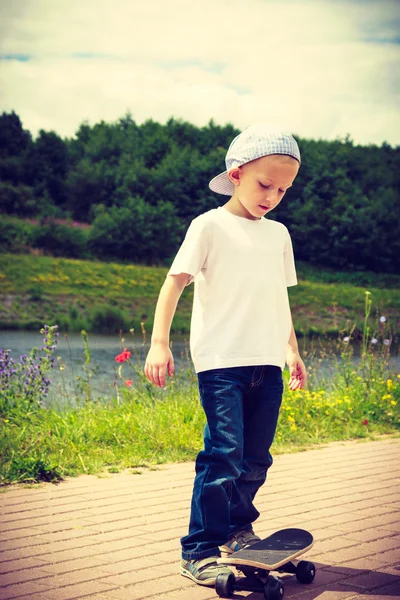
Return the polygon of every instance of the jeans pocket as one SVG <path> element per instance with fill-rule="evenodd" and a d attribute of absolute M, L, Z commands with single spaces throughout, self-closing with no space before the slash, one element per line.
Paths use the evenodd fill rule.
<path fill-rule="evenodd" d="M 264 378 L 265 370 L 265 366 L 256 366 L 253 371 L 251 384 L 251 388 L 253 388 L 261 384 Z"/>

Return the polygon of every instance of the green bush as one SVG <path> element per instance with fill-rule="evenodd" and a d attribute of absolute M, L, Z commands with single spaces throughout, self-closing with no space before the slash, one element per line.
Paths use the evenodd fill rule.
<path fill-rule="evenodd" d="M 37 214 L 37 199 L 34 194 L 33 188 L 23 185 L 14 185 L 6 181 L 0 181 L 0 213 L 17 214 L 23 214 L 26 216 L 33 216 Z"/>
<path fill-rule="evenodd" d="M 60 256 L 70 258 L 85 258 L 89 257 L 88 244 L 88 235 L 87 230 L 77 227 L 50 223 L 45 225 L 36 227 L 34 231 L 33 247 L 44 250 L 54 256 Z"/>
<path fill-rule="evenodd" d="M 147 264 L 159 263 L 164 259 L 172 256 L 178 245 L 181 233 L 181 226 L 173 206 L 167 202 L 154 205 L 149 204 L 139 197 L 134 197 L 125 201 L 124 205 L 120 207 L 114 206 L 106 210 L 103 205 L 98 206 L 89 237 L 89 246 L 93 254 L 101 258 L 115 258 L 140 262 Z"/>
<path fill-rule="evenodd" d="M 104 332 L 117 332 L 121 330 L 127 330 L 131 327 L 132 321 L 130 317 L 123 311 L 113 307 L 98 305 L 91 310 L 89 314 L 90 329 L 93 331 Z"/>
<path fill-rule="evenodd" d="M 21 253 L 26 251 L 28 247 L 33 247 L 35 236 L 35 225 L 32 224 L 13 217 L 7 217 L 2 215 L 0 219 L 0 252 L 5 253 Z"/>
<path fill-rule="evenodd" d="M 0 222 L 0 252 L 19 253 L 26 252 L 33 248 L 41 250 L 54 256 L 60 256 L 68 258 L 87 258 L 91 256 L 88 249 L 88 239 L 89 235 L 88 230 L 78 226 L 57 224 L 51 221 L 44 225 L 23 220 L 15 217 L 2 215 Z"/>
<path fill-rule="evenodd" d="M 14 456 L 11 459 L 8 465 L 7 476 L 8 480 L 13 481 L 23 481 L 38 482 L 42 481 L 53 482 L 61 479 L 61 472 L 57 464 L 52 464 L 47 457 L 33 456 Z"/>

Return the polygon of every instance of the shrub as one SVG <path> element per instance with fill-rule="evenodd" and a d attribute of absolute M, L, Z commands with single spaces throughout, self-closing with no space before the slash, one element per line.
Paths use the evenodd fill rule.
<path fill-rule="evenodd" d="M 61 256 L 71 258 L 89 258 L 88 243 L 88 231 L 82 228 L 50 223 L 43 226 L 37 226 L 34 230 L 34 237 L 32 243 L 34 247 L 44 250 L 54 256 Z"/>

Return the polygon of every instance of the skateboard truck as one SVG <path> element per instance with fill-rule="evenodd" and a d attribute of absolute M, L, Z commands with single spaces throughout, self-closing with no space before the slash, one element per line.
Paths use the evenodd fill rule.
<path fill-rule="evenodd" d="M 291 560 L 309 550 L 313 543 L 313 538 L 310 533 L 300 529 L 286 529 L 275 533 L 267 538 L 245 549 L 234 553 L 225 558 L 221 558 L 218 562 L 227 566 L 233 566 L 242 573 L 243 577 L 236 578 L 233 572 L 229 574 L 222 574 L 217 577 L 216 584 L 216 593 L 223 598 L 230 598 L 237 591 L 250 591 L 264 594 L 264 600 L 282 600 L 284 593 L 284 585 L 280 578 L 269 574 L 272 572 L 294 574 L 299 582 L 305 584 L 311 583 L 315 577 L 315 566 L 312 562 L 301 560 L 298 564 L 294 564 Z"/>

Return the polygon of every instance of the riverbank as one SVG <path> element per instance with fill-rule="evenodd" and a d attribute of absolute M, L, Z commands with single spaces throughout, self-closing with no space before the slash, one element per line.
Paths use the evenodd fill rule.
<path fill-rule="evenodd" d="M 83 380 L 78 383 L 74 405 L 66 405 L 63 410 L 47 409 L 24 402 L 16 402 L 0 411 L 2 426 L 0 430 L 0 484 L 16 482 L 55 481 L 80 474 L 112 473 L 127 469 L 136 470 L 158 464 L 193 460 L 202 446 L 202 434 L 205 421 L 198 397 L 196 382 L 191 373 L 181 372 L 163 390 L 150 386 L 143 378 L 133 386 L 128 379 L 120 381 L 114 388 L 114 396 L 99 402 L 91 398 L 90 382 Z M 273 453 L 294 452 L 332 441 L 359 439 L 373 440 L 383 435 L 400 435 L 400 375 L 388 380 L 387 374 L 377 379 L 373 388 L 368 388 L 371 371 L 366 378 L 360 369 L 350 372 L 351 383 L 346 384 L 346 372 L 338 373 L 330 388 L 324 382 L 312 389 L 290 392 L 286 386 L 278 428 L 273 446 Z M 129 377 L 128 367 L 123 376 Z"/>
<path fill-rule="evenodd" d="M 9 352 L 0 350 L 2 366 L 0 395 L 0 482 L 54 480 L 82 473 L 98 473 L 108 469 L 113 472 L 123 469 L 193 459 L 201 448 L 205 418 L 199 401 L 196 376 L 190 363 L 182 364 L 163 390 L 149 384 L 130 351 L 118 356 L 118 368 L 111 388 L 99 397 L 94 394 L 95 371 L 92 367 L 88 338 L 84 333 L 84 363 L 82 376 L 73 375 L 73 385 L 68 389 L 62 379 L 57 389 L 58 405 L 46 404 L 52 377 L 58 371 L 64 374 L 66 365 L 57 359 L 56 347 L 59 334 L 57 328 L 45 326 L 42 331 L 43 347 L 17 359 Z M 372 439 L 380 435 L 397 433 L 400 428 L 400 370 L 389 363 L 389 347 L 383 343 L 370 344 L 367 330 L 363 339 L 364 351 L 358 364 L 352 361 L 352 348 L 346 339 L 341 341 L 341 354 L 328 376 L 319 373 L 320 362 L 314 358 L 308 368 L 309 378 L 308 389 L 290 392 L 287 385 L 288 371 L 284 371 L 285 389 L 278 428 L 274 443 L 274 452 L 292 451 L 335 440 Z"/>
<path fill-rule="evenodd" d="M 58 324 L 61 330 L 78 332 L 84 329 L 89 332 L 106 333 L 115 333 L 121 330 L 128 331 L 133 327 L 136 332 L 142 332 L 142 322 L 146 331 L 150 333 L 158 294 L 168 268 L 56 258 L 45 256 L 0 254 L 0 329 L 14 329 L 39 330 L 44 323 Z M 386 316 L 391 326 L 391 336 L 400 335 L 400 276 L 369 273 L 343 273 L 318 269 L 305 264 L 298 264 L 299 285 L 289 289 L 294 325 L 298 335 L 337 335 L 338 331 L 346 331 L 354 326 L 361 333 L 364 316 L 365 290 L 370 291 L 373 303 L 373 317 Z M 172 327 L 172 334 L 187 334 L 189 330 L 193 291 L 193 286 L 188 286 L 182 295 Z"/>

